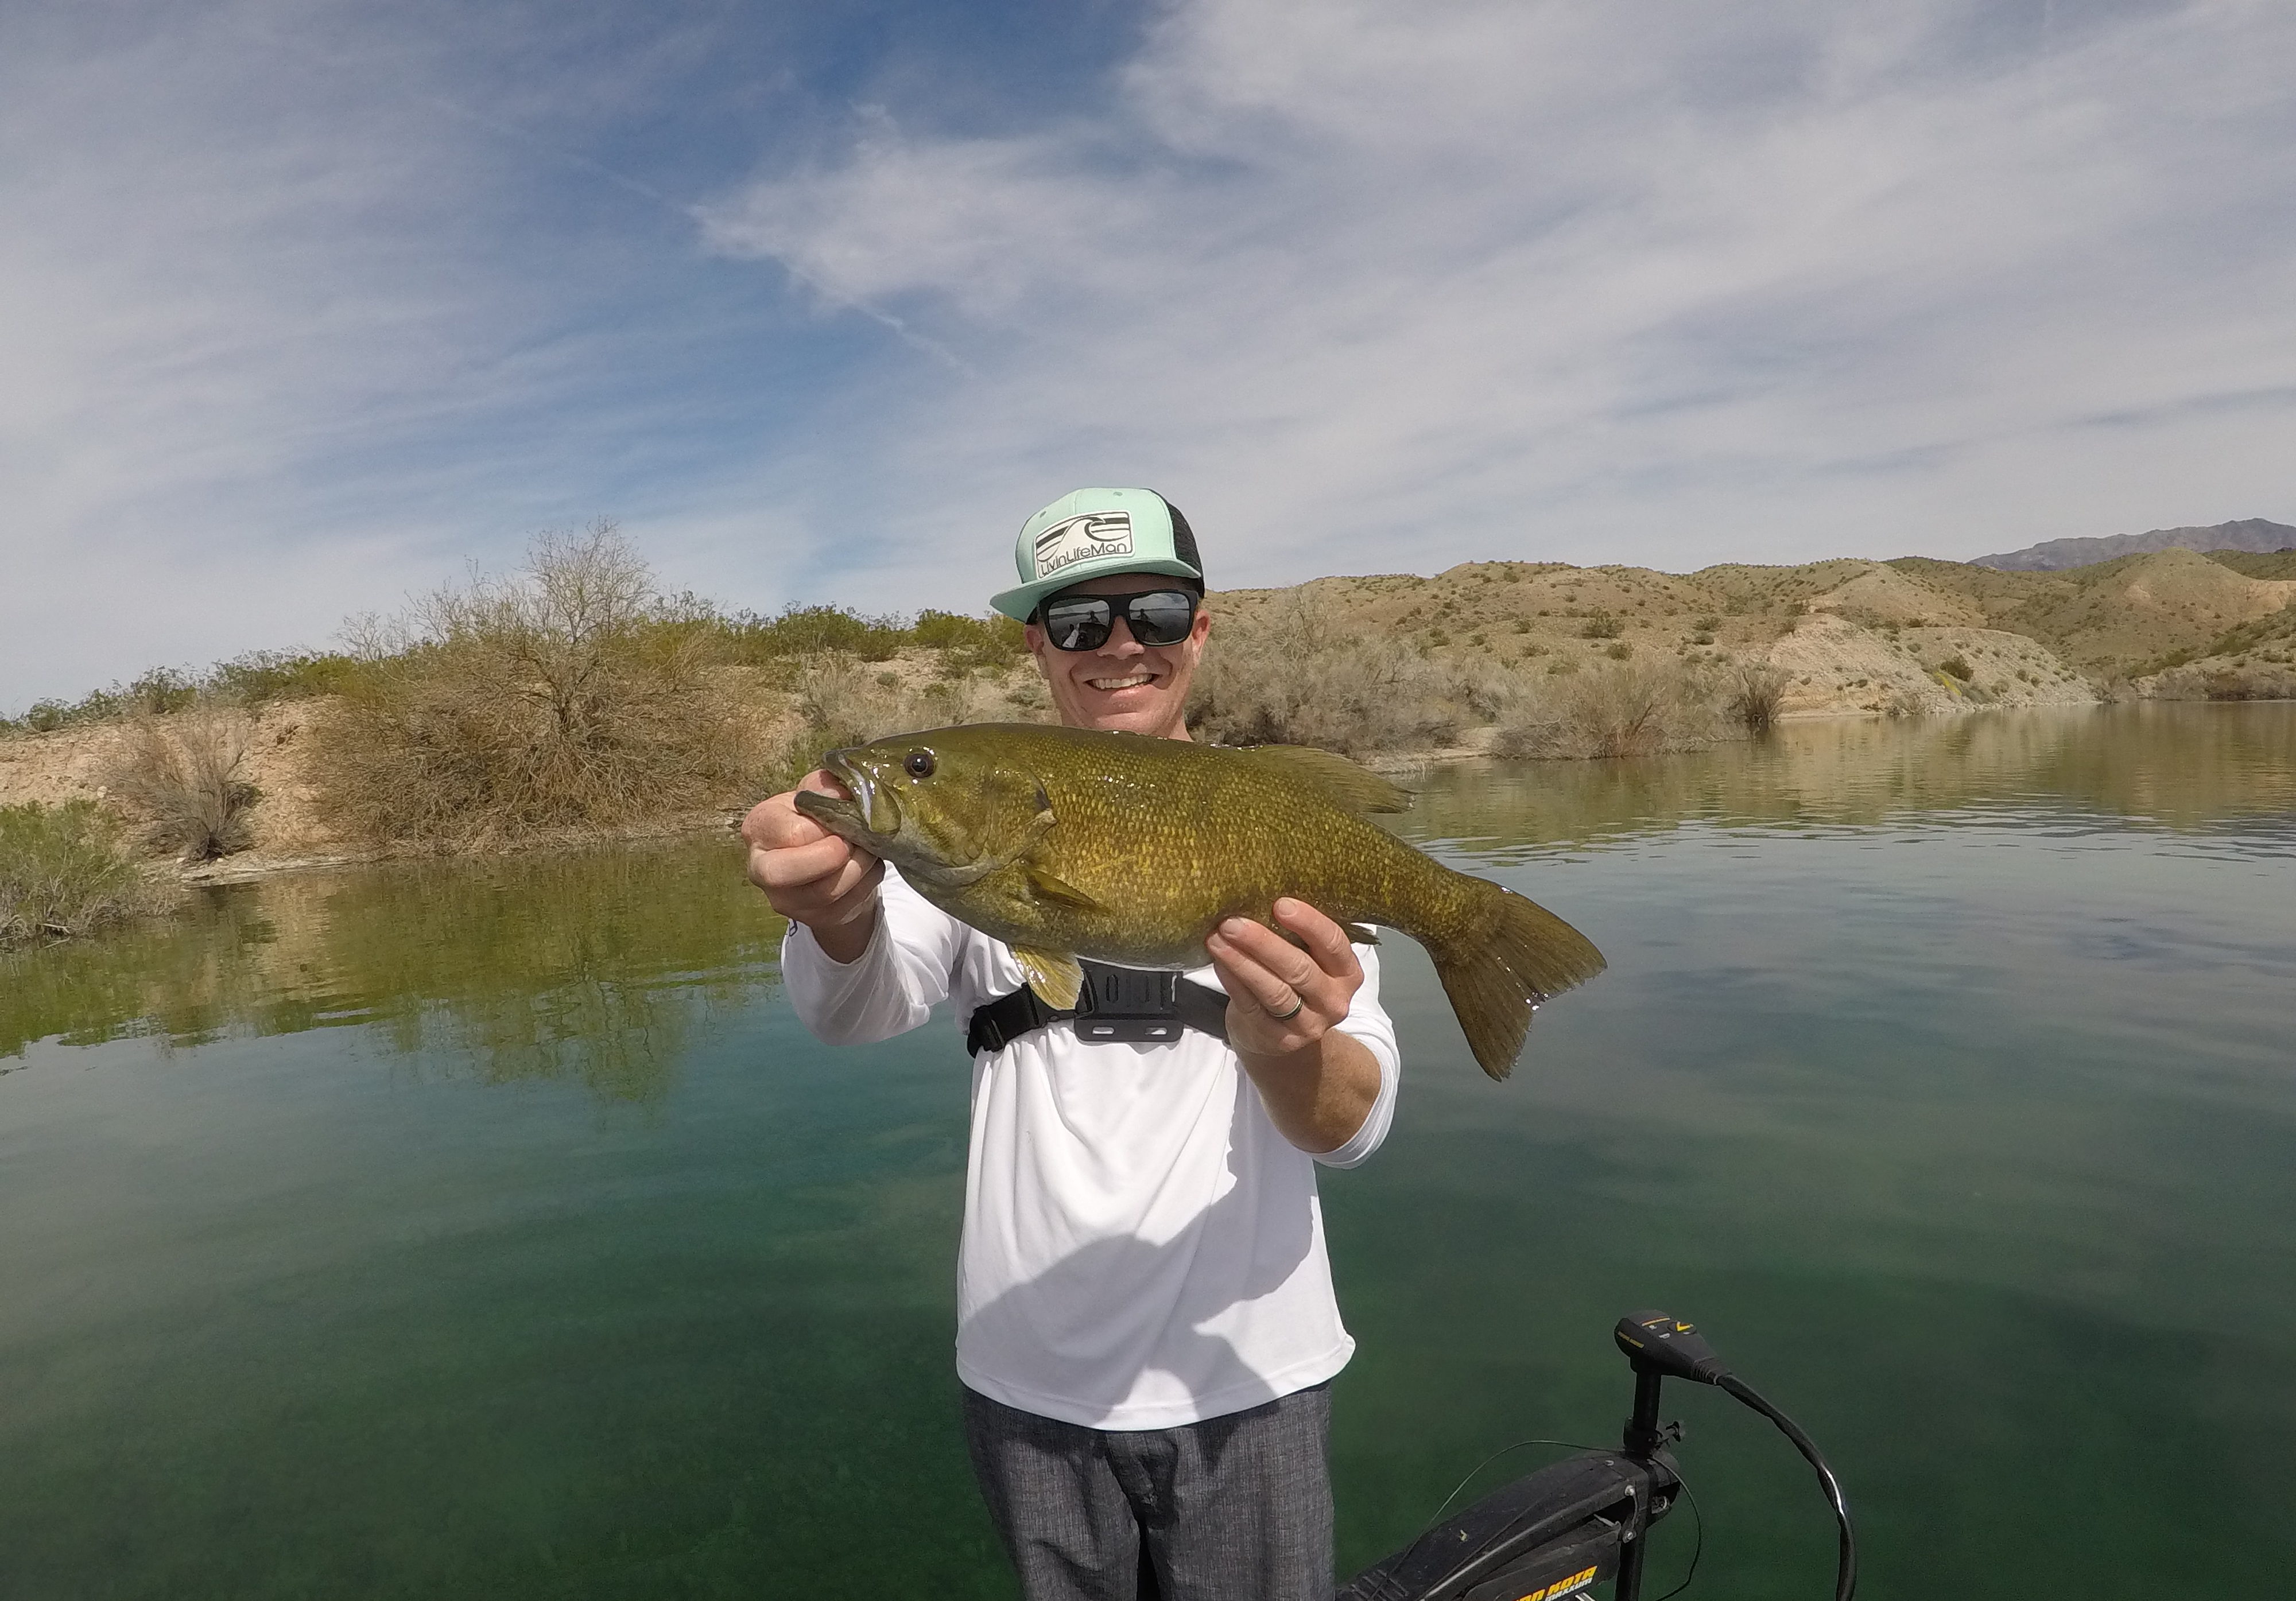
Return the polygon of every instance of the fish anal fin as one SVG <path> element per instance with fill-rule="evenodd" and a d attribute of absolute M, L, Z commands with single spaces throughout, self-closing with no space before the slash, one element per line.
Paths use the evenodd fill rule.
<path fill-rule="evenodd" d="M 1408 809 L 1411 795 L 1386 779 L 1335 753 L 1306 746 L 1269 745 L 1246 747 L 1237 753 L 1247 759 L 1278 771 L 1341 808 L 1353 813 L 1395 813 Z"/>
<path fill-rule="evenodd" d="M 1078 1003 L 1083 982 L 1082 968 L 1073 955 L 1022 946 L 1013 946 L 1013 952 L 1026 977 L 1029 986 L 1043 1002 L 1057 1010 L 1074 1010 Z"/>

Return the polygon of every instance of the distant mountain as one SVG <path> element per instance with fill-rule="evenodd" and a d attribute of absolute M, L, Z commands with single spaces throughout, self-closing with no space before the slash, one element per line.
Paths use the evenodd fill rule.
<path fill-rule="evenodd" d="M 2270 552 L 2296 547 L 2296 527 L 2261 519 L 2246 519 L 2212 526 L 2158 529 L 2137 535 L 2059 539 L 2041 543 L 2017 551 L 1978 557 L 1970 564 L 2006 571 L 2054 571 L 2081 567 L 2128 555 L 2179 548 L 2202 551 L 2218 551 Z"/>

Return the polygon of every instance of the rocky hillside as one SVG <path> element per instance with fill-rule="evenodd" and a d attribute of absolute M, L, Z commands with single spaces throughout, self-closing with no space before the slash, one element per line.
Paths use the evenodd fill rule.
<path fill-rule="evenodd" d="M 2086 703 L 2108 698 L 2296 698 L 2296 554 L 2204 554 L 2172 548 L 2062 572 L 2016 572 L 1920 559 L 1831 560 L 1794 567 L 1717 566 L 1683 576 L 1636 568 L 1504 561 L 1468 563 L 1430 577 L 1406 574 L 1323 577 L 1292 589 L 1226 592 L 1215 596 L 1215 614 L 1233 627 L 1312 609 L 1322 627 L 1395 642 L 1447 672 L 1431 675 L 1452 686 L 1500 685 L 1498 702 L 1553 699 L 1619 664 L 1677 664 L 1714 669 L 1699 681 L 1726 686 L 1738 668 L 1767 666 L 1784 676 L 1783 715 L 1934 715 L 1974 707 Z M 791 723 L 796 741 L 832 742 L 824 729 L 918 727 L 941 722 L 1045 715 L 1043 692 L 1028 666 L 908 646 L 882 658 L 818 654 L 775 671 L 724 666 L 728 693 L 759 716 Z M 255 792 L 252 852 L 200 871 L 218 877 L 338 854 L 342 848 L 307 770 L 314 723 L 325 703 L 307 699 L 269 702 L 248 720 L 239 779 Z M 0 805 L 106 797 L 126 738 L 125 723 L 99 722 L 0 737 Z M 1302 692 L 1329 698 L 1328 682 L 1308 682 Z"/>
<path fill-rule="evenodd" d="M 1922 559 L 1833 560 L 1794 567 L 1720 566 L 1682 576 L 1635 568 L 1507 562 L 1468 563 L 1428 578 L 1407 574 L 1318 579 L 1294 591 L 1238 591 L 1218 597 L 1222 609 L 1247 615 L 1302 592 L 1439 658 L 1475 657 L 1531 673 L 1564 674 L 1622 659 L 1773 664 L 1790 674 L 1786 713 L 1935 712 L 1973 704 L 2031 705 L 2096 700 L 2109 694 L 2275 696 L 2296 693 L 2296 671 L 2290 665 L 2296 570 L 2281 576 L 2275 558 L 2241 559 L 2265 568 L 2253 576 L 2226 561 L 2175 548 L 2064 573 L 2018 573 Z"/>
<path fill-rule="evenodd" d="M 1975 565 L 2013 571 L 2057 571 L 2091 565 L 2126 556 L 2179 548 L 2202 551 L 2276 552 L 2296 549 L 2296 527 L 2262 519 L 2246 519 L 2208 527 L 2181 527 L 2135 535 L 2047 541 L 2016 551 L 1975 558 Z"/>

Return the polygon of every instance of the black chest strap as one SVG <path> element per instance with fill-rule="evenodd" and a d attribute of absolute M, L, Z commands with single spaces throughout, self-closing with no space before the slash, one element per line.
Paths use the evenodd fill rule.
<path fill-rule="evenodd" d="M 1076 1009 L 1051 1009 L 1026 985 L 977 1008 L 968 1022 L 967 1048 L 974 1055 L 998 1050 L 1020 1036 L 1056 1021 L 1073 1020 L 1078 1039 L 1093 1042 L 1157 1043 L 1177 1040 L 1183 1027 L 1192 1027 L 1226 1042 L 1226 994 L 1173 973 L 1128 968 L 1084 960 L 1084 984 Z"/>

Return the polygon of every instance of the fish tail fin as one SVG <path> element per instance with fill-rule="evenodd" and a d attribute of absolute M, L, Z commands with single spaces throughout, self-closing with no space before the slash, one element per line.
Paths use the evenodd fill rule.
<path fill-rule="evenodd" d="M 1470 935 L 1430 947 L 1437 972 L 1478 1063 L 1493 1081 L 1505 1079 L 1523 1045 L 1536 1005 L 1594 976 L 1607 966 L 1600 952 L 1574 927 L 1527 898 L 1486 882 L 1487 895 L 1479 895 L 1482 915 L 1472 919 Z"/>

